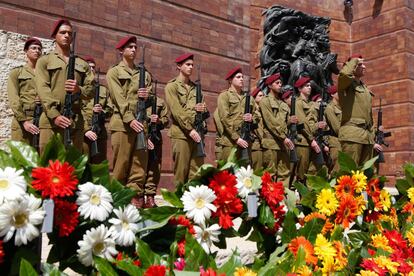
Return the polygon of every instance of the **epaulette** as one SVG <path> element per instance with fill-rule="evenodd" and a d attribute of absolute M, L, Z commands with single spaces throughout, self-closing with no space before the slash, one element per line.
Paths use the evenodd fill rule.
<path fill-rule="evenodd" d="M 166 83 L 171 83 L 176 81 L 176 78 L 174 78 L 170 80 Z"/>

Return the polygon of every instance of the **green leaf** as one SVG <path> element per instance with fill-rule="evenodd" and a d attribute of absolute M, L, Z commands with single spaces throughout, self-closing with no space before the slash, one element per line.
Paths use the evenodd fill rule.
<path fill-rule="evenodd" d="M 42 263 L 41 265 L 41 269 L 43 273 L 44 276 L 67 276 L 67 274 L 59 270 L 60 269 L 52 264 L 46 263 Z"/>
<path fill-rule="evenodd" d="M 168 219 L 175 215 L 180 211 L 178 208 L 169 206 L 163 206 L 155 208 L 144 209 L 140 211 L 141 216 L 145 219 L 148 219 L 154 221 L 159 222 L 163 221 L 168 218 Z"/>
<path fill-rule="evenodd" d="M 242 220 L 241 224 L 238 230 L 240 236 L 243 237 L 247 235 L 251 230 L 252 226 L 252 220 Z"/>
<path fill-rule="evenodd" d="M 351 173 L 352 169 L 353 170 L 355 171 L 357 168 L 357 166 L 354 160 L 348 155 L 343 152 L 340 151 L 338 154 L 338 162 L 340 167 L 340 171 Z"/>
<path fill-rule="evenodd" d="M 272 228 L 274 227 L 275 219 L 272 211 L 270 207 L 266 204 L 261 204 L 259 208 L 259 222 L 263 225 L 268 226 L 266 227 Z"/>
<path fill-rule="evenodd" d="M 303 236 L 307 239 L 312 243 L 315 242 L 317 234 L 319 234 L 321 231 L 324 225 L 324 220 L 320 219 L 314 219 L 305 224 L 305 226 L 299 230 L 297 236 Z"/>
<path fill-rule="evenodd" d="M 332 234 L 331 235 L 331 241 L 342 240 L 343 236 L 343 229 L 341 225 L 336 225 L 334 229 Z"/>
<path fill-rule="evenodd" d="M 63 161 L 65 160 L 66 152 L 65 148 L 62 142 L 62 140 L 60 134 L 55 134 L 57 135 L 53 135 L 45 147 L 45 148 L 40 160 L 40 164 L 43 166 L 47 166 L 49 162 L 49 160 L 54 160 L 59 159 L 57 160 Z"/>
<path fill-rule="evenodd" d="M 375 156 L 375 157 L 365 162 L 362 167 L 361 170 L 364 171 L 370 168 L 372 168 L 376 161 L 377 161 L 378 157 L 379 156 Z"/>
<path fill-rule="evenodd" d="M 183 271 L 182 271 L 174 270 L 174 275 L 177 276 L 199 276 L 200 274 L 200 272 Z"/>
<path fill-rule="evenodd" d="M 207 254 L 201 246 L 191 234 L 187 232 L 186 234 L 185 255 L 185 261 L 186 265 L 185 269 L 191 271 L 199 271 L 200 266 L 202 266 L 206 268 L 210 266 L 210 260 L 211 256 Z M 217 267 L 211 267 L 214 269 Z"/>
<path fill-rule="evenodd" d="M 14 161 L 11 157 L 9 153 L 5 151 L 0 149 L 0 167 L 3 168 L 13 166 L 11 167 L 16 167 L 16 165 Z"/>
<path fill-rule="evenodd" d="M 297 230 L 296 227 L 296 218 L 293 212 L 294 211 L 288 211 L 288 212 L 285 217 L 283 223 L 283 230 L 281 236 L 282 242 L 285 243 L 289 243 L 292 239 L 296 237 Z"/>
<path fill-rule="evenodd" d="M 175 193 L 171 192 L 166 189 L 162 188 L 164 189 L 161 189 L 161 193 L 163 197 L 164 201 L 165 200 L 174 206 L 179 208 L 183 208 L 184 207 L 182 202 L 177 196 Z"/>
<path fill-rule="evenodd" d="M 316 199 L 316 192 L 312 190 L 312 191 L 308 193 L 304 196 L 302 197 L 301 202 L 302 205 L 311 208 L 312 210 L 316 207 L 314 207 L 314 203 Z"/>
<path fill-rule="evenodd" d="M 414 187 L 414 164 L 408 163 L 404 165 L 404 169 L 405 175 L 407 181 L 410 185 L 410 187 Z"/>
<path fill-rule="evenodd" d="M 136 239 L 136 252 L 141 262 L 143 267 L 148 267 L 151 265 L 156 264 L 160 264 L 161 258 L 150 249 L 149 245 L 140 239 Z"/>
<path fill-rule="evenodd" d="M 313 175 L 307 175 L 307 185 L 312 189 L 318 192 L 323 189 L 326 188 L 330 188 L 330 185 L 325 178 L 319 176 Z"/>
<path fill-rule="evenodd" d="M 113 203 L 114 208 L 116 208 L 127 205 L 131 202 L 132 196 L 133 198 L 136 194 L 136 192 L 128 188 L 124 188 L 124 189 L 114 193 L 112 194 L 114 205 Z"/>
<path fill-rule="evenodd" d="M 20 264 L 20 266 L 19 275 L 24 276 L 36 276 L 38 275 L 36 271 L 30 263 L 31 262 L 29 262 L 23 258 L 22 257 Z"/>
<path fill-rule="evenodd" d="M 305 259 L 305 251 L 303 247 L 304 246 L 300 246 L 297 252 L 294 264 L 295 269 L 296 267 L 295 271 L 306 264 Z"/>
<path fill-rule="evenodd" d="M 114 190 L 110 190 L 109 187 L 112 182 L 110 179 L 109 169 L 109 165 L 107 160 L 105 160 L 105 161 L 99 164 L 89 164 L 92 175 L 92 182 L 96 184 L 101 184 L 105 186 L 111 193 L 115 192 L 124 188 L 123 185 L 118 182 L 120 186 L 116 186 L 120 189 Z"/>
<path fill-rule="evenodd" d="M 115 178 L 111 180 L 106 184 L 108 185 L 103 184 L 108 190 L 109 191 L 113 194 L 113 193 L 118 192 L 126 188 L 125 187 L 121 182 L 120 182 L 116 179 Z"/>
<path fill-rule="evenodd" d="M 225 275 L 233 275 L 233 274 L 237 267 L 241 267 L 242 265 L 242 263 L 240 257 L 238 253 L 234 252 L 231 257 L 225 264 L 221 266 L 218 270 L 219 273 L 225 273 Z"/>
<path fill-rule="evenodd" d="M 406 179 L 398 179 L 396 183 L 396 187 L 399 193 L 402 194 L 407 194 L 407 190 L 412 187 Z"/>
<path fill-rule="evenodd" d="M 94 265 L 95 267 L 101 275 L 112 276 L 116 276 L 118 275 L 109 262 L 105 259 L 101 258 L 97 256 L 94 256 L 94 260 L 95 264 Z"/>
<path fill-rule="evenodd" d="M 116 267 L 121 270 L 126 272 L 128 275 L 135 276 L 139 276 L 143 275 L 143 269 L 140 268 L 129 261 L 122 260 L 116 262 Z"/>
<path fill-rule="evenodd" d="M 359 231 L 357 232 L 348 233 L 348 236 L 352 244 L 353 243 L 355 245 L 361 245 L 365 243 L 366 244 L 370 239 L 369 233 L 366 233 L 364 232 Z"/>
<path fill-rule="evenodd" d="M 352 270 L 350 271 L 355 271 L 356 266 L 360 263 L 361 255 L 361 248 L 354 248 L 352 249 L 351 249 L 348 255 L 348 267 Z"/>
<path fill-rule="evenodd" d="M 285 202 L 288 209 L 289 210 L 291 211 L 295 209 L 296 207 L 296 202 L 297 200 L 295 192 L 289 189 L 285 188 L 286 200 Z"/>
<path fill-rule="evenodd" d="M 303 184 L 299 182 L 295 182 L 294 185 L 297 190 L 302 197 L 309 193 L 309 188 L 307 187 Z"/>
<path fill-rule="evenodd" d="M 8 141 L 7 144 L 9 146 L 13 159 L 24 168 L 30 168 L 37 167 L 39 163 L 39 156 L 37 152 L 34 148 L 27 144 L 22 142 L 16 141 Z"/>

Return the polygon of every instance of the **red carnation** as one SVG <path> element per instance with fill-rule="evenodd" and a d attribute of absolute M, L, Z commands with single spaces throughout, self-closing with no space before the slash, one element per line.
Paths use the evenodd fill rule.
<path fill-rule="evenodd" d="M 190 234 L 194 235 L 195 233 L 194 227 L 190 220 L 185 217 L 184 215 L 181 215 L 176 218 L 174 217 L 169 220 L 169 223 L 175 225 L 181 225 L 187 228 Z"/>
<path fill-rule="evenodd" d="M 273 206 L 271 205 L 276 205 L 281 201 L 283 200 L 284 196 L 284 190 L 283 183 L 281 182 L 277 182 L 265 181 L 267 182 L 263 182 L 261 192 L 261 194 L 264 198 L 268 205 Z"/>
<path fill-rule="evenodd" d="M 205 270 L 202 268 L 200 268 L 200 276 L 227 276 L 223 273 L 219 274 L 211 268 L 209 268 L 206 270 Z"/>
<path fill-rule="evenodd" d="M 213 203 L 217 207 L 217 211 L 213 214 L 213 217 L 219 217 L 219 224 L 223 229 L 227 229 L 233 226 L 233 217 L 230 215 L 237 215 L 241 214 L 243 210 L 243 206 L 242 201 L 238 198 L 234 196 L 235 197 L 231 200 L 227 201 L 223 201 L 221 198 L 217 198 Z"/>
<path fill-rule="evenodd" d="M 162 265 L 152 265 L 145 271 L 144 276 L 165 276 L 166 274 L 166 267 Z"/>
<path fill-rule="evenodd" d="M 387 272 L 387 270 L 378 266 L 373 259 L 364 259 L 362 263 L 361 262 L 361 267 L 367 270 L 372 271 L 376 273 L 381 276 L 386 276 Z"/>
<path fill-rule="evenodd" d="M 140 260 L 135 260 L 131 263 L 134 263 L 132 264 L 139 267 L 143 266 L 142 265 Z"/>
<path fill-rule="evenodd" d="M 74 175 L 75 168 L 65 161 L 62 165 L 58 159 L 54 163 L 51 159 L 49 162 L 49 167 L 44 168 L 40 167 L 34 168 L 32 171 L 32 175 L 33 179 L 32 184 L 33 188 L 41 192 L 43 198 L 49 197 L 52 199 L 58 197 L 72 196 L 77 187 L 78 181 L 75 174 Z"/>
<path fill-rule="evenodd" d="M 69 236 L 74 230 L 78 224 L 79 212 L 77 211 L 78 207 L 76 203 L 65 201 L 66 200 L 55 199 L 54 202 L 55 206 L 54 215 L 54 225 L 59 228 L 59 237 Z"/>
<path fill-rule="evenodd" d="M 182 241 L 177 242 L 177 253 L 180 257 L 184 257 L 185 255 L 185 246 L 186 242 L 185 239 L 180 240 Z"/>
<path fill-rule="evenodd" d="M 386 230 L 384 234 L 389 241 L 389 245 L 394 249 L 403 249 L 407 248 L 407 243 L 399 232 L 395 230 Z"/>
<path fill-rule="evenodd" d="M 237 181 L 235 175 L 232 174 L 225 170 L 220 172 L 216 174 L 210 182 L 209 187 L 214 191 L 218 198 L 220 198 L 225 201 L 230 200 L 232 200 L 237 194 Z"/>

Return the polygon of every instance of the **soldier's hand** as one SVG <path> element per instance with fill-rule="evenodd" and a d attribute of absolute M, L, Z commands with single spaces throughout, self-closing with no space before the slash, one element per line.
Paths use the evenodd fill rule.
<path fill-rule="evenodd" d="M 35 103 L 37 104 L 41 104 L 41 100 L 39 96 L 37 95 L 35 98 Z"/>
<path fill-rule="evenodd" d="M 315 140 L 312 140 L 311 145 L 312 149 L 317 153 L 319 153 L 321 150 L 318 144 Z"/>
<path fill-rule="evenodd" d="M 98 137 L 95 132 L 94 132 L 90 130 L 86 132 L 85 135 L 88 139 L 92 141 L 96 141 Z"/>
<path fill-rule="evenodd" d="M 135 119 L 130 122 L 130 126 L 134 131 L 138 133 L 139 132 L 143 131 L 144 127 L 142 123 L 141 123 Z"/>
<path fill-rule="evenodd" d="M 138 89 L 138 96 L 139 98 L 143 98 L 144 100 L 148 100 L 147 99 L 149 95 L 147 88 L 142 88 Z"/>
<path fill-rule="evenodd" d="M 253 120 L 253 115 L 251 113 L 247 113 L 243 115 L 243 121 L 248 122 L 252 122 Z"/>
<path fill-rule="evenodd" d="M 328 146 L 324 146 L 324 151 L 327 153 L 329 153 L 329 149 L 330 150 Z"/>
<path fill-rule="evenodd" d="M 64 129 L 70 126 L 71 124 L 71 120 L 68 118 L 62 115 L 57 116 L 54 120 L 55 125 L 57 125 L 59 127 Z"/>
<path fill-rule="evenodd" d="M 295 114 L 294 116 L 290 116 L 289 119 L 289 123 L 294 124 L 298 124 L 299 121 L 297 116 Z"/>
<path fill-rule="evenodd" d="M 374 147 L 374 149 L 378 152 L 382 152 L 383 151 L 383 147 L 379 144 L 375 143 L 373 147 Z"/>
<path fill-rule="evenodd" d="M 385 132 L 384 128 L 381 124 L 381 126 L 379 126 L 378 130 L 384 132 Z"/>
<path fill-rule="evenodd" d="M 294 148 L 294 144 L 289 138 L 285 138 L 284 141 L 285 146 L 290 150 L 293 150 Z"/>
<path fill-rule="evenodd" d="M 194 106 L 196 107 L 194 107 L 197 112 L 204 112 L 206 111 L 206 107 L 205 103 L 199 103 Z"/>
<path fill-rule="evenodd" d="M 156 114 L 151 114 L 150 119 L 151 119 L 151 123 L 158 123 L 159 119 L 159 116 Z"/>
<path fill-rule="evenodd" d="M 36 135 L 40 133 L 38 132 L 40 132 L 38 127 L 34 125 L 31 121 L 25 121 L 23 124 L 23 126 L 25 130 L 33 135 Z"/>
<path fill-rule="evenodd" d="M 317 124 L 318 128 L 320 129 L 324 129 L 327 125 L 328 124 L 324 121 L 319 121 Z"/>
<path fill-rule="evenodd" d="M 102 106 L 100 104 L 96 104 L 95 106 L 94 104 L 93 111 L 93 112 L 97 113 L 101 113 L 103 110 Z"/>
<path fill-rule="evenodd" d="M 148 144 L 147 148 L 149 149 L 147 150 L 154 150 L 155 147 L 154 146 L 153 142 L 149 139 L 148 138 L 147 144 Z"/>
<path fill-rule="evenodd" d="M 238 138 L 238 140 L 236 142 L 237 145 L 242 148 L 248 148 L 249 145 L 248 142 L 240 138 Z"/>
<path fill-rule="evenodd" d="M 192 129 L 189 134 L 189 135 L 196 143 L 200 143 L 201 142 L 201 138 L 198 132 L 194 129 Z"/>
<path fill-rule="evenodd" d="M 80 87 L 78 85 L 76 80 L 70 80 L 70 79 L 65 81 L 65 91 L 70 92 L 74 94 L 75 93 L 79 93 L 80 91 Z"/>

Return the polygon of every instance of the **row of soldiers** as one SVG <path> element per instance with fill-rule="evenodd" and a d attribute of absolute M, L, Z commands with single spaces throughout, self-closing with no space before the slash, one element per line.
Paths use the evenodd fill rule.
<path fill-rule="evenodd" d="M 137 66 L 134 61 L 137 54 L 137 40 L 135 36 L 125 36 L 115 47 L 122 61 L 107 71 L 106 77 L 108 89 L 102 86 L 97 89 L 94 73 L 96 64 L 93 58 L 75 58 L 73 79 L 67 78 L 73 35 L 72 23 L 61 18 L 53 26 L 52 37 L 55 41 L 55 50 L 41 57 L 42 43 L 36 38 L 27 39 L 24 47 L 28 63 L 11 71 L 8 85 L 9 101 L 14 114 L 12 125 L 12 139 L 32 142 L 34 136 L 39 136 L 40 153 L 54 133 L 59 133 L 64 136 L 70 128 L 70 139 L 75 147 L 89 154 L 93 143 L 97 142 L 99 155 L 90 157 L 93 162 L 100 162 L 106 159 L 106 140 L 105 119 L 110 117 L 109 125 L 113 155 L 113 177 L 136 191 L 136 195 L 131 201 L 136 207 L 155 207 L 154 197 L 160 177 L 162 145 L 162 137 L 160 131 L 171 123 L 168 134 L 171 139 L 175 184 L 186 182 L 194 177 L 198 169 L 204 162 L 204 136 L 209 113 L 201 93 L 200 83 L 194 83 L 191 79 L 194 67 L 194 55 L 189 53 L 181 55 L 175 59 L 178 75 L 165 85 L 165 102 L 156 95 L 152 78 L 143 65 Z M 341 71 L 338 82 L 338 92 L 333 86 L 328 90 L 333 99 L 326 109 L 324 119 L 317 115 L 319 106 L 310 102 L 312 80 L 304 75 L 295 82 L 294 87 L 284 86 L 279 74 L 270 75 L 266 81 L 269 93 L 265 95 L 258 88 L 250 94 L 243 91 L 244 81 L 241 67 L 235 67 L 224 77 L 230 86 L 219 94 L 214 119 L 217 128 L 216 151 L 217 159 L 227 159 L 233 147 L 237 148 L 236 155 L 248 152 L 248 160 L 255 169 L 264 168 L 270 170 L 279 180 L 284 181 L 295 175 L 298 181 L 306 182 L 305 173 L 318 171 L 322 164 L 314 162 L 319 153 L 329 153 L 336 164 L 337 152 L 341 150 L 349 154 L 359 165 L 373 156 L 373 146 L 376 151 L 382 151 L 381 145 L 374 143 L 374 131 L 372 117 L 372 95 L 361 79 L 366 71 L 362 56 L 350 57 Z M 323 145 L 315 140 L 318 130 L 330 129 L 329 141 Z M 33 116 L 38 105 L 43 107 L 38 124 L 33 123 Z M 289 157 L 291 151 L 297 152 L 297 165 L 292 167 Z M 68 94 L 71 99 L 71 114 L 64 111 Z M 240 133 L 246 123 L 250 125 L 248 138 Z M 288 132 L 292 125 L 297 125 L 297 137 Z M 94 128 L 93 120 L 99 117 L 99 128 Z"/>

